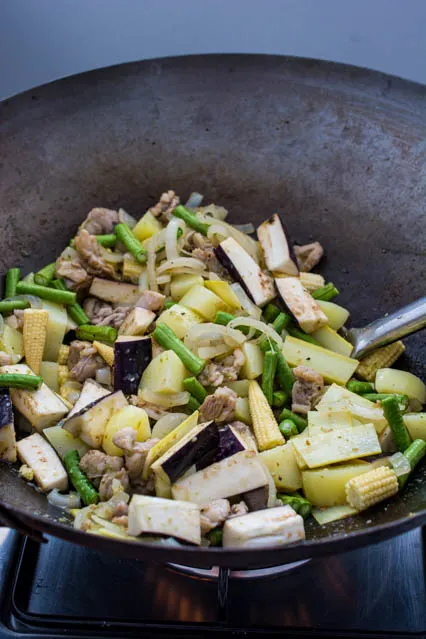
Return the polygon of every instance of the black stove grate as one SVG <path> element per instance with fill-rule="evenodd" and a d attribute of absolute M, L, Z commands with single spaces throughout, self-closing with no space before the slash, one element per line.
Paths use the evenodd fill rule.
<path fill-rule="evenodd" d="M 20 544 L 6 583 L 1 584 L 3 596 L 1 638 L 58 636 L 64 634 L 68 637 L 176 637 L 202 637 L 232 631 L 233 636 L 256 635 L 316 636 L 321 637 L 426 637 L 426 608 L 422 532 L 418 530 L 381 544 L 310 562 L 283 576 L 259 580 L 230 580 L 227 600 L 222 608 L 218 605 L 217 584 L 209 580 L 185 576 L 166 566 L 128 560 L 86 549 L 52 538 L 46 546 L 28 540 Z"/>

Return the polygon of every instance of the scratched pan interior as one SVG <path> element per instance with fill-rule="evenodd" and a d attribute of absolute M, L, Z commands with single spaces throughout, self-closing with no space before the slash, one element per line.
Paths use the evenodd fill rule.
<path fill-rule="evenodd" d="M 49 84 L 13 98 L 0 105 L 0 214 L 2 225 L 0 240 L 0 271 L 17 264 L 29 272 L 54 259 L 93 206 L 122 207 L 136 216 L 143 213 L 164 189 L 175 188 L 184 198 L 194 189 L 229 209 L 231 222 L 259 222 L 275 211 L 280 211 L 297 243 L 320 239 L 328 253 L 322 271 L 341 288 L 341 303 L 351 309 L 353 325 L 365 323 L 425 293 L 425 179 L 426 87 L 366 70 L 311 60 L 266 56 L 215 55 L 147 61 L 95 71 Z M 426 488 L 423 468 L 402 496 L 359 517 L 321 528 L 313 522 L 307 525 L 307 542 L 282 548 L 234 551 L 218 549 L 169 549 L 115 541 L 75 531 L 50 510 L 45 499 L 4 464 L 0 466 L 0 503 L 13 522 L 68 539 L 74 542 L 130 556 L 199 566 L 222 565 L 240 568 L 267 566 L 342 550 L 389 537 L 426 522 Z M 403 365 L 424 377 L 426 354 L 424 335 L 410 337 Z"/>

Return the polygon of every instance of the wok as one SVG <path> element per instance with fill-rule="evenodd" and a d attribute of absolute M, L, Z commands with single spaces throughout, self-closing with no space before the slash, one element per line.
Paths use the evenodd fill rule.
<path fill-rule="evenodd" d="M 267 56 L 214 55 L 145 61 L 103 69 L 54 82 L 3 102 L 0 106 L 1 218 L 2 222 L 0 272 L 18 263 L 27 273 L 53 260 L 68 242 L 78 224 L 93 206 L 122 207 L 134 215 L 142 214 L 165 189 L 172 188 L 185 197 L 194 189 L 231 210 L 231 222 L 259 222 L 275 211 L 280 211 L 298 244 L 318 238 L 328 251 L 322 273 L 340 287 L 342 304 L 351 308 L 353 326 L 362 325 L 425 294 L 425 194 L 426 87 L 367 70 L 314 60 Z M 274 549 L 234 550 L 162 547 L 116 541 L 73 530 L 36 490 L 18 477 L 17 472 L 3 463 L 0 467 L 0 511 L 6 523 L 36 537 L 45 532 L 76 543 L 132 557 L 206 567 L 216 565 L 238 568 L 270 566 L 339 551 L 385 539 L 426 522 L 426 481 L 422 467 L 404 492 L 385 507 L 380 506 L 357 517 L 321 527 L 309 521 L 306 542 Z M 407 339 L 407 354 L 401 361 L 409 370 L 424 377 L 426 356 L 424 337 L 420 334 Z"/>

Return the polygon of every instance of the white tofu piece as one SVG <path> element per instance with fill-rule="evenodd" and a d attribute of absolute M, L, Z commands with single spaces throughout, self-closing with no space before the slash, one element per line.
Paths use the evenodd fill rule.
<path fill-rule="evenodd" d="M 34 477 L 37 483 L 44 492 L 48 492 L 56 488 L 63 491 L 67 490 L 68 486 L 68 476 L 58 456 L 50 444 L 38 433 L 34 434 L 21 440 L 17 444 L 17 450 L 20 460 L 34 471 Z"/>
<path fill-rule="evenodd" d="M 262 247 L 267 267 L 270 271 L 277 272 L 293 276 L 298 276 L 299 270 L 295 258 L 292 254 L 291 246 L 288 241 L 282 224 L 278 214 L 274 214 L 260 225 L 257 230 L 258 239 Z"/>
<path fill-rule="evenodd" d="M 119 335 L 132 336 L 136 336 L 143 335 L 155 319 L 156 317 L 155 313 L 142 307 L 137 307 L 132 310 L 121 325 L 118 332 Z"/>
<path fill-rule="evenodd" d="M 275 282 L 279 293 L 285 303 L 298 322 L 300 326 L 306 333 L 310 333 L 328 324 L 327 317 L 311 294 L 304 288 L 299 278 L 293 277 L 286 277 L 282 278 L 276 278 Z"/>
<path fill-rule="evenodd" d="M 84 408 L 90 404 L 105 396 L 110 394 L 110 391 L 109 391 L 92 379 L 87 379 L 84 383 L 79 397 L 77 401 L 69 413 L 68 418 L 79 412 Z"/>
<path fill-rule="evenodd" d="M 93 296 L 108 302 L 119 304 L 136 304 L 142 294 L 138 286 L 119 282 L 115 282 L 95 277 L 89 290 L 89 295 Z"/>
<path fill-rule="evenodd" d="M 68 412 L 68 408 L 65 404 L 44 382 L 38 390 L 9 389 L 13 405 L 39 432 L 48 426 L 55 425 Z M 0 372 L 10 374 L 33 374 L 30 368 L 24 364 L 2 366 Z"/>
<path fill-rule="evenodd" d="M 223 547 L 250 547 L 279 546 L 300 541 L 305 539 L 305 535 L 303 518 L 294 511 L 288 504 L 284 506 L 252 512 L 241 516 L 231 518 L 226 521 L 223 528 Z"/>
<path fill-rule="evenodd" d="M 14 425 L 12 404 L 9 391 L 6 389 L 0 389 L 0 460 L 7 461 L 12 463 L 16 462 L 17 457 L 16 450 L 16 441 Z"/>
<path fill-rule="evenodd" d="M 164 535 L 176 538 L 199 546 L 201 542 L 200 511 L 197 505 L 191 503 L 141 495 L 133 495 L 129 506 L 128 535 L 137 536 L 143 534 Z"/>
<path fill-rule="evenodd" d="M 230 237 L 220 243 L 220 244 L 215 250 L 216 255 L 225 267 L 235 279 L 239 280 L 256 305 L 262 307 L 276 297 L 276 293 L 273 280 L 267 273 L 263 272 L 255 261 L 234 238 Z"/>

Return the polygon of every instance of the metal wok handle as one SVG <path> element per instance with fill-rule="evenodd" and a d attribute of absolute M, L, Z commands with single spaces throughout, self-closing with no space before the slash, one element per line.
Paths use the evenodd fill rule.
<path fill-rule="evenodd" d="M 0 526 L 11 528 L 15 530 L 21 534 L 30 538 L 38 543 L 47 543 L 47 539 L 38 531 L 30 527 L 23 522 L 10 511 L 7 507 L 0 503 Z"/>
<path fill-rule="evenodd" d="M 354 347 L 351 357 L 359 358 L 366 354 L 373 349 L 395 341 L 403 337 L 416 332 L 426 327 L 426 297 L 422 297 L 406 306 L 388 315 L 373 322 L 364 328 L 360 329 L 352 329 L 348 331 L 348 339 L 353 343 Z"/>

